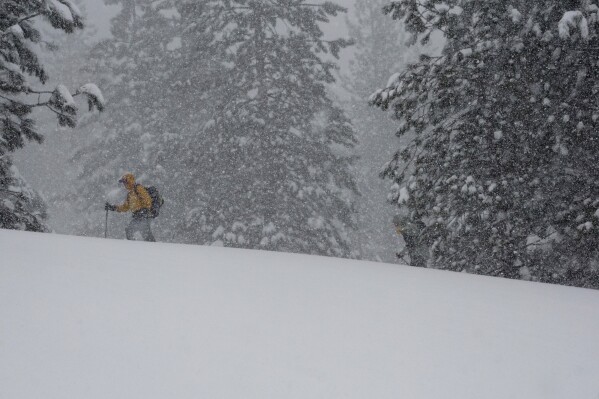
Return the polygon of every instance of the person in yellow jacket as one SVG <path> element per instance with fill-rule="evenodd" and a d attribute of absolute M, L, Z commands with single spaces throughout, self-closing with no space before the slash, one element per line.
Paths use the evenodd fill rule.
<path fill-rule="evenodd" d="M 154 243 L 155 239 L 151 231 L 151 219 L 149 216 L 149 212 L 152 206 L 152 200 L 146 188 L 136 183 L 135 178 L 131 173 L 126 173 L 119 181 L 122 185 L 123 183 L 128 192 L 125 202 L 121 205 L 114 205 L 106 202 L 105 209 L 108 211 L 115 211 L 121 213 L 132 211 L 133 216 L 131 221 L 126 229 L 126 236 L 127 240 L 133 240 L 136 232 L 140 233 L 144 241 L 150 241 Z"/>

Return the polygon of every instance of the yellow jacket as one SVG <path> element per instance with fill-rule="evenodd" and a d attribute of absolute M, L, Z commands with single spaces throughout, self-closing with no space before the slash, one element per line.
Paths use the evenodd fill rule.
<path fill-rule="evenodd" d="M 116 212 L 125 212 L 130 211 L 134 213 L 138 212 L 144 209 L 150 209 L 152 205 L 152 200 L 145 187 L 136 184 L 134 176 L 131 174 L 127 174 L 119 181 L 124 183 L 128 193 L 127 197 L 124 203 L 116 207 Z"/>

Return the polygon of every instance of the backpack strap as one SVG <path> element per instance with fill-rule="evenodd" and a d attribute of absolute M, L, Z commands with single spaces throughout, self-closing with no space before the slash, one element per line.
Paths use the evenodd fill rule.
<path fill-rule="evenodd" d="M 141 197 L 138 190 L 138 187 L 144 187 L 140 184 L 138 184 L 136 183 L 134 187 L 134 191 L 139 200 L 141 200 Z M 142 208 L 142 212 L 144 210 L 151 209 L 152 207 L 152 202 L 151 200 L 150 207 L 151 208 Z M 147 193 L 147 190 L 146 191 Z M 149 196 L 149 193 L 148 194 Z"/>
<path fill-rule="evenodd" d="M 142 208 L 138 211 L 139 215 L 147 218 L 152 209 L 153 203 L 152 197 L 150 197 L 150 207 L 148 208 Z M 141 196 L 138 189 L 139 187 L 143 187 L 145 188 L 143 185 L 136 183 L 133 189 L 133 191 L 137 197 L 138 200 L 141 201 Z M 146 188 L 146 192 L 148 191 Z M 148 193 L 149 197 L 150 193 Z"/>

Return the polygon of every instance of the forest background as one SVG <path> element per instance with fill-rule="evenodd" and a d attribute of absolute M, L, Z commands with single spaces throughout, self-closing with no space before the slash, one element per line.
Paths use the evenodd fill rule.
<path fill-rule="evenodd" d="M 225 246 L 395 262 L 485 275 L 599 288 L 599 186 L 597 46 L 599 42 L 599 6 L 592 0 L 557 2 L 426 0 L 328 2 L 278 1 L 105 0 L 105 4 L 75 0 L 48 0 L 24 3 L 6 0 L 2 39 L 3 135 L 0 145 L 0 221 L 3 227 L 101 237 L 108 226 L 112 238 L 121 238 L 127 219 L 112 216 L 105 226 L 103 201 L 120 202 L 126 194 L 114 184 L 122 173 L 133 172 L 142 184 L 159 186 L 167 203 L 154 225 L 159 241 Z M 87 97 L 91 113 L 80 113 L 73 96 Z M 47 87 L 25 85 L 24 73 Z M 42 142 L 42 146 L 26 145 L 26 139 Z M 84 26 L 76 8 L 89 18 Z M 37 103 L 21 100 L 37 96 Z"/>

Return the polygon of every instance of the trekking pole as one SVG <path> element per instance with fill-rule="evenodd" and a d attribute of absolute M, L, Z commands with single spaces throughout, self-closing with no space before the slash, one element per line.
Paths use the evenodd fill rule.
<path fill-rule="evenodd" d="M 108 232 L 107 228 L 108 218 L 108 212 L 110 211 L 106 210 L 105 223 L 105 238 L 107 238 L 107 230 Z"/>

